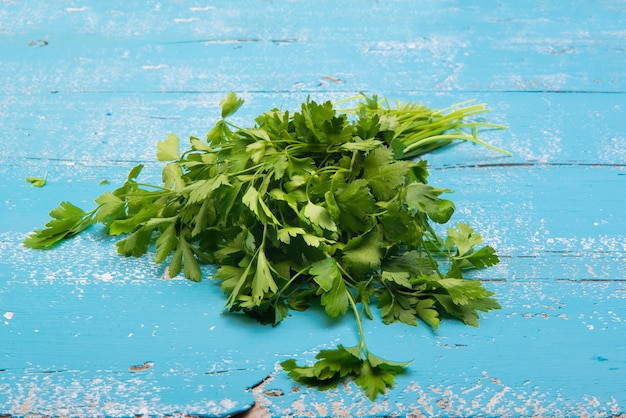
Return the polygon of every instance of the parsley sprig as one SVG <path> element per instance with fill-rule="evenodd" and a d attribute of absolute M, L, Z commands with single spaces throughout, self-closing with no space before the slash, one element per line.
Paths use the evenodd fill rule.
<path fill-rule="evenodd" d="M 256 117 L 254 128 L 235 127 L 228 119 L 244 102 L 231 92 L 221 101 L 222 117 L 208 133 L 205 141 L 191 136 L 190 148 L 181 153 L 177 136 L 171 135 L 157 144 L 157 159 L 166 163 L 162 171 L 162 186 L 138 183 L 143 165 L 134 166 L 123 185 L 96 198 L 96 207 L 88 213 L 66 201 L 49 213 L 53 219 L 23 241 L 30 248 L 49 248 L 99 222 L 109 234 L 123 236 L 116 246 L 120 255 L 140 257 L 153 247 L 156 263 L 168 263 L 170 277 L 181 273 L 195 282 L 202 279 L 200 264 L 208 263 L 220 266 L 213 278 L 219 280 L 226 297 L 226 310 L 245 313 L 264 323 L 279 324 L 291 309 L 298 311 L 318 302 L 329 316 L 337 317 L 353 311 L 360 337 L 358 346 L 321 350 L 314 365 L 298 366 L 293 358 L 281 364 L 294 380 L 324 389 L 336 386 L 339 381 L 350 376 L 372 401 L 394 383 L 396 375 L 404 372 L 408 363 L 382 359 L 367 350 L 363 330 L 363 315 L 372 320 L 371 307 L 377 307 L 385 324 L 400 322 L 416 326 L 420 320 L 437 330 L 442 316 L 452 316 L 469 325 L 478 326 L 478 312 L 501 307 L 480 281 L 463 279 L 465 270 L 494 266 L 499 260 L 493 248 L 482 245 L 482 238 L 466 222 L 448 226 L 445 238 L 436 233 L 433 223 L 448 224 L 456 206 L 442 195 L 451 191 L 429 185 L 426 162 L 412 158 L 459 139 L 489 146 L 477 137 L 478 128 L 503 128 L 466 119 L 487 111 L 484 106 L 463 104 L 443 112 L 412 103 L 389 105 L 388 101 L 362 95 L 354 109 L 339 111 L 329 102 L 306 101 L 295 114 L 275 108 Z"/>

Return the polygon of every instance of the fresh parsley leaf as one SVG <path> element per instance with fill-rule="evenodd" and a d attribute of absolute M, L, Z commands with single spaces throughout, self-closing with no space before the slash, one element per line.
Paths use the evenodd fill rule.
<path fill-rule="evenodd" d="M 405 288 L 410 289 L 412 286 L 411 281 L 410 283 L 411 273 L 408 271 L 393 271 L 383 270 L 381 274 L 381 281 L 383 282 L 394 283 Z"/>
<path fill-rule="evenodd" d="M 94 216 L 93 221 L 105 223 L 109 220 L 114 220 L 124 215 L 125 207 L 124 201 L 119 197 L 109 192 L 105 192 L 94 201 L 100 206 Z"/>
<path fill-rule="evenodd" d="M 389 200 L 397 193 L 399 188 L 405 183 L 409 165 L 402 161 L 394 161 L 391 149 L 384 147 L 379 147 L 368 154 L 364 161 L 363 174 L 363 178 L 366 179 L 374 195 L 380 200 L 384 201 Z"/>
<path fill-rule="evenodd" d="M 162 171 L 162 179 L 164 187 L 168 189 L 180 190 L 184 187 L 185 183 L 183 179 L 183 173 L 181 168 L 178 164 L 174 163 L 170 163 L 165 166 Z"/>
<path fill-rule="evenodd" d="M 118 253 L 128 257 L 132 256 L 139 257 L 147 252 L 151 239 L 154 228 L 146 227 L 141 227 L 125 238 L 117 242 L 116 246 L 117 246 Z"/>
<path fill-rule="evenodd" d="M 171 133 L 165 140 L 157 143 L 157 152 L 156 156 L 159 161 L 168 161 L 177 160 L 179 157 L 179 140 L 177 136 Z"/>
<path fill-rule="evenodd" d="M 304 208 L 303 213 L 306 218 L 314 225 L 318 226 L 325 229 L 329 231 L 337 231 L 337 224 L 333 221 L 329 211 L 324 207 L 320 205 L 314 203 L 309 200 Z"/>
<path fill-rule="evenodd" d="M 49 215 L 52 219 L 45 225 L 45 229 L 34 230 L 23 242 L 25 246 L 35 249 L 43 249 L 52 247 L 60 242 L 85 230 L 93 224 L 92 213 L 85 212 L 81 209 L 68 202 L 61 202 L 59 207 L 52 210 Z"/>
<path fill-rule="evenodd" d="M 355 383 L 362 388 L 369 399 L 373 401 L 388 388 L 393 386 L 396 375 L 404 373 L 409 362 L 394 362 L 380 358 L 365 350 L 365 354 L 361 354 L 362 347 L 345 347 L 339 344 L 336 349 L 328 350 L 321 350 L 316 357 L 317 361 L 312 366 L 298 366 L 295 360 L 291 359 L 282 362 L 281 365 L 291 378 L 298 382 L 324 390 L 335 388 L 341 379 L 349 376 L 353 378 Z"/>
<path fill-rule="evenodd" d="M 467 254 L 476 246 L 482 244 L 482 238 L 480 234 L 474 233 L 474 229 L 469 226 L 471 225 L 461 222 L 457 222 L 456 228 L 448 228 L 448 236 L 446 240 L 446 247 L 451 251 L 455 246 L 457 250 L 457 256 L 461 257 Z"/>
<path fill-rule="evenodd" d="M 223 119 L 230 116 L 233 114 L 243 105 L 244 101 L 243 99 L 237 97 L 235 93 L 229 92 L 226 96 L 220 103 L 222 110 L 221 115 Z"/>
<path fill-rule="evenodd" d="M 393 386 L 396 374 L 401 374 L 404 370 L 404 366 L 395 366 L 385 362 L 379 358 L 375 366 L 370 353 L 368 360 L 364 361 L 360 371 L 355 379 L 355 383 L 362 388 L 367 396 L 371 401 L 375 401 L 378 395 L 384 393 L 386 389 Z"/>
<path fill-rule="evenodd" d="M 313 366 L 298 366 L 295 360 L 291 359 L 281 362 L 283 368 L 293 380 L 310 386 L 314 386 L 321 390 L 328 390 L 336 387 L 340 380 L 348 376 L 353 375 L 361 369 L 363 361 L 339 345 L 335 350 L 321 350 L 316 357 L 318 360 Z"/>
<path fill-rule="evenodd" d="M 475 251 L 468 255 L 464 256 L 464 261 L 469 262 L 473 267 L 478 268 L 490 267 L 499 263 L 499 258 L 495 251 L 495 249 L 489 246 L 485 246 Z"/>
<path fill-rule="evenodd" d="M 483 311 L 485 312 L 494 309 L 499 309 L 501 308 L 498 302 L 492 298 L 486 298 L 479 300 L 470 302 L 464 305 L 457 305 L 454 301 L 451 296 L 443 294 L 433 294 L 439 304 L 443 307 L 445 313 L 460 320 L 465 324 L 470 326 L 479 327 L 479 318 L 478 311 Z"/>
<path fill-rule="evenodd" d="M 358 277 L 363 277 L 380 267 L 381 262 L 383 255 L 383 251 L 381 247 L 382 232 L 380 228 L 376 227 L 363 234 L 349 240 L 346 244 L 343 250 L 342 263 L 352 272 Z"/>
<path fill-rule="evenodd" d="M 309 272 L 313 277 L 313 279 L 320 287 L 318 294 L 321 294 L 321 303 L 324 307 L 327 314 L 332 317 L 335 317 L 345 313 L 349 307 L 349 301 L 347 293 L 347 289 L 342 275 L 337 262 L 334 258 L 330 257 L 312 264 Z"/>
<path fill-rule="evenodd" d="M 454 205 L 449 201 L 438 198 L 443 192 L 451 192 L 451 190 L 438 188 L 419 182 L 415 182 L 408 185 L 405 190 L 405 203 L 409 209 L 428 214 L 431 219 L 439 223 L 444 223 L 448 221 L 454 210 Z"/>
<path fill-rule="evenodd" d="M 414 306 L 414 310 L 417 316 L 428 325 L 435 330 L 437 330 L 439 326 L 440 320 L 440 316 L 438 311 L 436 308 L 435 300 L 428 298 L 419 300 Z"/>
<path fill-rule="evenodd" d="M 372 195 L 367 181 L 363 179 L 359 179 L 346 184 L 342 184 L 342 187 L 337 189 L 332 197 L 335 200 L 338 211 L 338 220 L 345 230 L 352 232 L 364 232 L 368 226 L 368 220 L 371 214 L 376 211 L 375 199 Z M 327 198 L 327 204 L 329 199 Z"/>
<path fill-rule="evenodd" d="M 192 247 L 182 236 L 179 240 L 179 248 L 182 248 L 182 253 L 183 257 L 182 261 L 183 265 L 183 270 L 185 277 L 186 277 L 193 281 L 199 282 L 202 277 L 202 273 Z"/>
<path fill-rule="evenodd" d="M 256 306 L 260 305 L 265 296 L 270 292 L 276 292 L 278 289 L 271 271 L 270 266 L 262 246 L 258 254 L 256 262 L 256 269 L 251 283 L 252 289 L 252 293 L 251 295 Z"/>
<path fill-rule="evenodd" d="M 295 237 L 299 235 L 305 235 L 306 233 L 305 229 L 300 227 L 285 226 L 277 231 L 277 236 L 280 241 L 287 245 L 291 243 L 291 238 Z"/>
<path fill-rule="evenodd" d="M 166 259 L 175 249 L 178 245 L 178 239 L 176 233 L 176 222 L 172 222 L 163 229 L 156 241 L 156 248 L 155 261 L 160 264 L 166 260 Z"/>
<path fill-rule="evenodd" d="M 45 186 L 47 182 L 47 175 L 42 178 L 38 177 L 26 177 L 26 181 L 30 183 L 31 185 L 35 187 L 40 187 L 38 188 Z"/>
<path fill-rule="evenodd" d="M 470 301 L 483 299 L 491 295 L 492 293 L 486 290 L 479 281 L 459 279 L 455 278 L 445 278 L 437 281 L 438 285 L 442 286 L 447 292 L 453 302 L 457 305 L 467 305 Z"/>
<path fill-rule="evenodd" d="M 415 326 L 418 324 L 417 319 L 417 315 L 412 306 L 418 302 L 417 297 L 411 296 L 398 292 L 397 290 L 387 286 L 378 297 L 378 303 L 377 307 L 380 309 L 382 318 L 384 323 L 388 324 L 396 322 L 401 322 L 406 324 Z"/>

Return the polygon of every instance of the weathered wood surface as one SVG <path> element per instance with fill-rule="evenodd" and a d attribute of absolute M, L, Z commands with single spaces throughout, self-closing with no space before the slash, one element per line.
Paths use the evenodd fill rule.
<path fill-rule="evenodd" d="M 542 2 L 380 1 L 313 2 L 295 1 L 164 2 L 96 1 L 2 1 L 0 10 L 0 415 L 227 415 L 255 408 L 251 415 L 390 416 L 612 416 L 626 413 L 626 6 L 620 1 Z M 509 158 L 466 143 L 428 156 L 434 183 L 454 189 L 458 211 L 454 220 L 469 221 L 502 256 L 502 264 L 475 275 L 497 294 L 504 309 L 485 315 L 478 330 L 447 320 L 435 334 L 426 327 L 384 326 L 376 320 L 365 324 L 371 350 L 414 361 L 394 389 L 372 404 L 352 384 L 326 393 L 293 385 L 277 367 L 279 361 L 292 356 L 311 361 L 314 350 L 357 339 L 351 321 L 330 322 L 319 312 L 296 313 L 277 328 L 262 327 L 246 319 L 222 314 L 223 297 L 216 283 L 161 279 L 164 270 L 148 258 L 128 259 L 116 255 L 113 241 L 96 228 L 50 252 L 30 251 L 19 245 L 27 232 L 46 223 L 49 210 L 65 199 L 89 209 L 96 196 L 121 182 L 134 163 L 146 163 L 146 181 L 158 181 L 160 166 L 154 163 L 154 144 L 170 133 L 202 136 L 217 118 L 219 100 L 232 89 L 247 100 L 236 121 L 249 125 L 253 116 L 274 106 L 293 109 L 308 95 L 319 100 L 343 98 L 364 91 L 441 108 L 471 98 L 492 107 L 491 120 L 511 126 L 508 131 L 487 134 L 486 139 L 515 153 Z M 49 184 L 38 190 L 24 181 L 25 177 L 47 174 Z"/>

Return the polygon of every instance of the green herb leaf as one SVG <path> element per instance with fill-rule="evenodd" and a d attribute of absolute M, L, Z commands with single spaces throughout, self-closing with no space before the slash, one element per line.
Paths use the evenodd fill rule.
<path fill-rule="evenodd" d="M 499 263 L 499 258 L 495 251 L 495 249 L 489 246 L 485 246 L 476 251 L 474 251 L 470 254 L 464 256 L 464 261 L 469 262 L 473 267 L 478 268 L 490 267 Z"/>
<path fill-rule="evenodd" d="M 157 152 L 156 156 L 159 161 L 168 161 L 177 160 L 179 157 L 179 140 L 177 136 L 171 133 L 166 139 L 157 143 Z"/>
<path fill-rule="evenodd" d="M 290 244 L 291 238 L 295 237 L 299 235 L 305 235 L 306 233 L 304 229 L 300 227 L 293 227 L 287 226 L 282 228 L 277 231 L 277 236 L 279 240 L 285 244 Z"/>
<path fill-rule="evenodd" d="M 492 295 L 492 293 L 486 290 L 479 281 L 467 280 L 453 278 L 439 279 L 437 283 L 446 289 L 453 303 L 457 305 L 465 305 L 474 300 L 480 300 Z"/>
<path fill-rule="evenodd" d="M 117 196 L 109 192 L 105 192 L 94 201 L 100 206 L 94 216 L 94 220 L 98 222 L 105 223 L 109 220 L 118 218 L 124 215 L 125 205 L 124 201 Z"/>
<path fill-rule="evenodd" d="M 47 182 L 47 175 L 42 178 L 38 177 L 26 177 L 26 181 L 30 183 L 31 185 L 35 187 L 40 187 L 38 188 L 45 186 Z"/>
<path fill-rule="evenodd" d="M 179 245 L 182 249 L 183 261 L 182 259 L 183 266 L 183 270 L 185 277 L 193 281 L 199 282 L 202 277 L 202 273 L 191 246 L 185 239 L 181 237 L 179 241 Z"/>
<path fill-rule="evenodd" d="M 390 287 L 386 287 L 379 296 L 377 307 L 380 309 L 382 318 L 384 323 L 387 324 L 393 323 L 398 321 L 406 324 L 416 326 L 418 323 L 416 313 L 413 307 L 418 301 L 417 297 L 408 296 L 405 294 L 397 292 L 396 289 Z"/>
<path fill-rule="evenodd" d="M 238 98 L 234 92 L 229 92 L 226 96 L 220 103 L 222 110 L 221 115 L 223 119 L 234 114 L 243 104 L 245 100 Z"/>
<path fill-rule="evenodd" d="M 382 232 L 380 228 L 373 228 L 373 229 L 348 241 L 343 251 L 342 261 L 350 271 L 354 272 L 356 275 L 361 276 L 375 270 L 380 266 L 383 255 L 381 244 Z"/>
<path fill-rule="evenodd" d="M 418 317 L 427 324 L 435 330 L 437 330 L 439 326 L 440 321 L 439 317 L 439 313 L 436 308 L 435 304 L 435 300 L 429 298 L 420 300 L 414 307 L 415 312 Z"/>
<path fill-rule="evenodd" d="M 291 378 L 298 382 L 311 386 L 315 386 L 322 390 L 335 388 L 341 379 L 350 376 L 354 378 L 354 382 L 363 389 L 369 399 L 375 401 L 378 395 L 383 393 L 394 384 L 396 375 L 404 373 L 409 362 L 396 362 L 383 359 L 368 352 L 366 357 L 362 356 L 360 347 L 345 347 L 339 344 L 335 350 L 321 350 L 316 357 L 317 361 L 311 366 L 298 366 L 294 359 L 283 361 L 281 365 Z"/>
<path fill-rule="evenodd" d="M 355 383 L 362 388 L 367 396 L 371 401 L 375 401 L 378 395 L 384 393 L 387 388 L 392 387 L 395 381 L 395 375 L 403 371 L 402 367 L 389 365 L 381 360 L 377 365 L 373 365 L 371 359 L 363 362 L 361 369 L 355 380 Z"/>
<path fill-rule="evenodd" d="M 337 226 L 334 221 L 333 221 L 329 211 L 324 207 L 320 205 L 315 204 L 310 201 L 309 200 L 304 209 L 304 216 L 310 220 L 312 224 L 313 224 L 330 231 L 337 231 Z"/>
<path fill-rule="evenodd" d="M 35 230 L 23 241 L 24 245 L 30 248 L 37 249 L 43 249 L 52 247 L 61 241 L 82 232 L 94 223 L 90 213 L 86 213 L 81 209 L 68 202 L 61 202 L 59 207 L 52 210 L 49 214 L 52 219 L 45 225 L 45 229 Z"/>
<path fill-rule="evenodd" d="M 175 222 L 171 222 L 161 233 L 156 242 L 156 248 L 155 261 L 159 264 L 165 261 L 169 254 L 177 247 L 178 243 L 176 232 L 176 226 Z"/>
<path fill-rule="evenodd" d="M 455 246 L 457 250 L 457 256 L 461 257 L 467 254 L 476 246 L 482 244 L 482 238 L 480 234 L 474 233 L 474 229 L 470 227 L 470 224 L 460 222 L 456 224 L 456 229 L 452 228 L 448 228 L 448 236 L 446 240 L 446 246 L 450 251 Z"/>
<path fill-rule="evenodd" d="M 359 372 L 362 367 L 363 361 L 360 357 L 355 356 L 340 344 L 337 349 L 329 350 L 321 350 L 315 358 L 319 360 L 312 366 L 298 366 L 295 360 L 291 359 L 282 362 L 281 365 L 291 378 L 298 382 L 311 386 L 316 386 L 321 390 L 325 390 L 335 388 L 341 379 L 349 375 L 354 375 Z"/>
<path fill-rule="evenodd" d="M 359 179 L 349 183 L 335 192 L 336 205 L 339 210 L 339 221 L 345 230 L 353 232 L 364 232 L 369 225 L 368 220 L 370 216 L 376 209 L 374 198 L 370 192 L 367 181 L 363 179 Z"/>
<path fill-rule="evenodd" d="M 142 227 L 135 231 L 127 237 L 117 242 L 117 247 L 118 253 L 128 257 L 132 256 L 139 257 L 147 252 L 151 239 L 153 231 L 153 228 L 147 227 Z"/>
<path fill-rule="evenodd" d="M 321 303 L 324 307 L 327 314 L 332 317 L 336 317 L 345 313 L 349 307 L 349 302 L 347 293 L 347 289 L 335 258 L 330 257 L 320 261 L 313 263 L 309 272 L 313 277 L 314 280 L 320 287 L 319 295 L 321 292 Z"/>
<path fill-rule="evenodd" d="M 364 165 L 363 178 L 366 179 L 374 194 L 379 200 L 390 200 L 398 191 L 399 187 L 405 183 L 408 170 L 408 164 L 403 161 L 394 161 L 391 149 L 385 147 L 381 147 L 374 150 L 368 154 L 364 161 Z"/>
<path fill-rule="evenodd" d="M 267 294 L 270 293 L 276 292 L 278 289 L 271 271 L 270 269 L 270 265 L 267 259 L 264 251 L 259 251 L 257 258 L 256 268 L 252 282 L 252 296 L 255 306 L 259 306 Z"/>
<path fill-rule="evenodd" d="M 452 201 L 439 198 L 442 193 L 451 192 L 451 190 L 438 188 L 426 184 L 415 182 L 406 187 L 405 200 L 408 207 L 416 212 L 423 212 L 427 214 L 432 221 L 439 223 L 444 223 L 448 222 L 454 212 L 455 207 Z"/>

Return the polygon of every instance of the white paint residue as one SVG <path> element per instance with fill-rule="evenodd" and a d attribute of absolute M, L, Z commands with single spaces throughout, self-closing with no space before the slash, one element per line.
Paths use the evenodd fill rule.
<path fill-rule="evenodd" d="M 447 90 L 451 90 L 457 86 L 457 82 L 464 68 L 464 65 L 460 63 L 455 64 L 451 74 L 446 77 L 436 85 L 438 89 Z"/>
<path fill-rule="evenodd" d="M 209 6 L 201 7 L 190 7 L 189 10 L 195 12 L 199 12 L 212 10 L 216 10 L 216 8 L 217 7 L 208 5 Z"/>
<path fill-rule="evenodd" d="M 111 273 L 107 272 L 108 273 L 101 274 L 95 273 L 94 275 L 96 279 L 106 282 L 111 282 L 113 277 L 112 277 Z"/>
<path fill-rule="evenodd" d="M 13 318 L 14 314 L 13 312 L 6 312 L 3 316 L 5 319 L 10 320 Z"/>
<path fill-rule="evenodd" d="M 513 134 L 514 140 L 508 149 L 515 155 L 527 160 L 541 162 L 546 162 L 557 159 L 562 152 L 561 139 L 561 132 L 557 129 L 545 129 L 541 130 L 541 146 L 536 146 L 534 137 L 523 137 Z M 517 85 L 522 90 L 526 90 L 529 88 L 522 88 L 525 81 L 520 80 L 511 82 Z"/>
<path fill-rule="evenodd" d="M 168 68 L 168 65 L 164 64 L 160 64 L 156 65 L 146 65 L 142 66 L 142 69 L 147 70 L 156 70 L 166 68 Z"/>
<path fill-rule="evenodd" d="M 598 156 L 603 162 L 612 163 L 619 163 L 623 162 L 626 158 L 626 137 L 622 136 L 614 136 L 609 139 L 607 139 L 598 152 Z"/>
<path fill-rule="evenodd" d="M 427 50 L 433 53 L 438 53 L 442 50 L 458 49 L 460 50 L 466 48 L 469 44 L 461 38 L 438 36 L 410 41 L 380 41 L 369 44 L 366 48 L 366 52 L 400 51 L 415 50 Z"/>
<path fill-rule="evenodd" d="M 225 399 L 224 399 L 219 403 L 225 408 L 231 410 L 235 408 L 237 406 L 238 402 L 227 398 Z"/>
<path fill-rule="evenodd" d="M 190 17 L 192 18 L 176 18 L 172 20 L 176 23 L 187 23 L 199 20 L 199 19 L 195 17 Z"/>
<path fill-rule="evenodd" d="M 71 13 L 78 12 L 83 12 L 89 10 L 89 7 L 85 6 L 81 6 L 83 7 L 72 7 L 66 8 L 66 11 Z"/>

